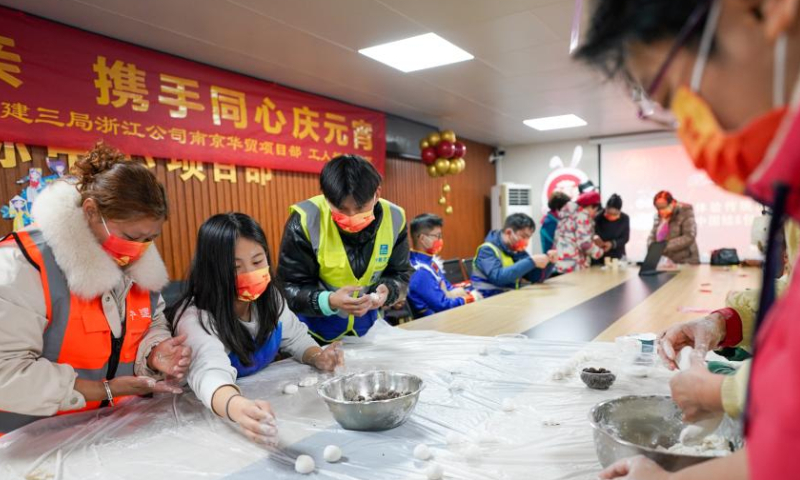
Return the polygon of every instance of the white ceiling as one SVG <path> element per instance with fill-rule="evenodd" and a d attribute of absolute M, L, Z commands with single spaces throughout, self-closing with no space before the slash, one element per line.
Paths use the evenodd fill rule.
<path fill-rule="evenodd" d="M 1 4 L 98 33 L 198 61 L 456 131 L 460 135 L 494 145 L 510 145 L 644 131 L 649 128 L 636 119 L 635 111 L 617 85 L 608 84 L 568 58 L 568 47 L 574 0 L 38 0 L 0 0 Z M 432 31 L 473 54 L 475 60 L 406 74 L 356 53 L 359 49 Z M 539 133 L 521 124 L 526 118 L 575 113 L 589 122 L 587 127 Z"/>

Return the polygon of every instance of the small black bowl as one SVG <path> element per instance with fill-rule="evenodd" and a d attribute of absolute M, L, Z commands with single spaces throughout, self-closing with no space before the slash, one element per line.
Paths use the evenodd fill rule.
<path fill-rule="evenodd" d="M 610 371 L 603 368 L 593 368 L 589 367 L 582 370 L 580 376 L 581 380 L 590 388 L 600 390 L 606 390 L 614 383 L 616 376 Z"/>

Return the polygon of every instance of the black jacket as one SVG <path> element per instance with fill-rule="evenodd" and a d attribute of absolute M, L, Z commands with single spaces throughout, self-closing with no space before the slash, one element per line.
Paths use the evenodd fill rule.
<path fill-rule="evenodd" d="M 605 218 L 602 211 L 597 216 L 595 222 L 595 234 L 599 236 L 603 241 L 610 241 L 613 247 L 603 255 L 606 257 L 620 259 L 626 255 L 626 244 L 628 243 L 630 235 L 630 222 L 628 214 L 622 213 L 619 219 L 615 221 L 610 221 Z M 603 263 L 602 259 L 597 263 Z"/>
<path fill-rule="evenodd" d="M 319 264 L 310 242 L 304 233 L 299 214 L 292 213 L 285 227 L 279 257 L 278 273 L 284 284 L 287 301 L 290 309 L 295 313 L 310 316 L 323 316 L 318 301 L 319 294 L 324 291 L 321 287 L 319 277 Z M 406 297 L 410 277 L 413 270 L 409 261 L 409 248 L 407 231 L 404 227 L 397 239 L 387 266 L 377 284 L 370 287 L 366 293 L 373 293 L 379 284 L 385 284 L 389 291 L 385 305 L 389 306 Z M 372 256 L 376 236 L 383 214 L 383 210 L 378 203 L 374 209 L 375 219 L 367 228 L 355 234 L 339 231 L 354 275 L 358 278 L 364 275 Z"/>

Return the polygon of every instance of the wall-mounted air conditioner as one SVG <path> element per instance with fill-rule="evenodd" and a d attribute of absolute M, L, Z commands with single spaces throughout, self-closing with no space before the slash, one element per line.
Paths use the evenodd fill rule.
<path fill-rule="evenodd" d="M 491 194 L 491 223 L 492 229 L 501 229 L 503 225 L 505 218 L 514 213 L 525 213 L 533 218 L 532 197 L 532 187 L 528 185 L 509 183 L 504 183 L 492 187 Z M 532 241 L 528 247 L 528 251 L 532 252 Z"/>

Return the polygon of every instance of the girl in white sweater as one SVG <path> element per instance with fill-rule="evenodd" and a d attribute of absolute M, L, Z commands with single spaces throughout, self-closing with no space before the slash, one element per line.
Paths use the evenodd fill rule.
<path fill-rule="evenodd" d="M 228 213 L 212 216 L 200 228 L 194 257 L 185 289 L 180 300 L 167 313 L 177 335 L 187 335 L 186 345 L 192 347 L 192 364 L 187 377 L 189 385 L 201 401 L 216 414 L 237 423 L 248 438 L 259 443 L 274 443 L 277 433 L 273 412 L 268 401 L 245 398 L 235 383 L 237 378 L 253 374 L 268 366 L 281 350 L 297 360 L 323 371 L 331 371 L 343 364 L 343 353 L 336 343 L 322 350 L 309 334 L 307 328 L 287 307 L 279 286 L 271 277 L 271 260 L 265 235 L 261 227 L 250 217 L 241 213 Z"/>

